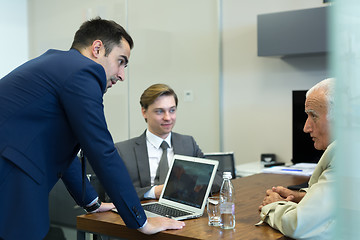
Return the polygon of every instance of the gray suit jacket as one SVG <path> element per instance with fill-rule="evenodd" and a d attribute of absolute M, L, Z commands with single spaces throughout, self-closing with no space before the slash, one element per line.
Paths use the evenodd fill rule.
<path fill-rule="evenodd" d="M 149 164 L 146 140 L 146 130 L 142 135 L 125 141 L 116 143 L 115 146 L 117 150 L 124 162 L 127 168 L 136 191 L 140 200 L 144 200 L 144 194 L 151 189 L 150 168 Z M 204 155 L 192 136 L 177 134 L 179 133 L 172 132 L 171 140 L 174 151 L 174 154 L 178 154 L 183 155 L 197 157 L 204 157 Z M 222 172 L 218 171 L 214 180 L 212 188 L 212 192 L 218 192 L 222 183 L 222 178 L 221 173 Z"/>

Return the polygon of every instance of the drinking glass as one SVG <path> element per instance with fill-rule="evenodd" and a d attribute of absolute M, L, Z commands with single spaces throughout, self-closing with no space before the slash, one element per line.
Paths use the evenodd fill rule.
<path fill-rule="evenodd" d="M 220 197 L 209 197 L 207 201 L 207 205 L 208 221 L 208 225 L 211 226 L 220 226 L 220 217 L 221 219 L 220 210 Z"/>

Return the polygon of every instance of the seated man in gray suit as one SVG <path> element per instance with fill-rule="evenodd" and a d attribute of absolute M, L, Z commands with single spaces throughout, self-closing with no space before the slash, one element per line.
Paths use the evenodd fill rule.
<path fill-rule="evenodd" d="M 178 154 L 197 157 L 203 157 L 204 155 L 192 136 L 182 135 L 171 131 L 176 123 L 176 113 L 178 101 L 176 93 L 168 86 L 164 84 L 154 84 L 145 90 L 140 99 L 142 115 L 147 123 L 147 130 L 140 136 L 121 142 L 115 144 L 115 145 L 127 168 L 140 200 L 147 199 L 158 199 L 161 193 L 166 175 L 166 171 L 171 164 L 171 160 L 174 154 Z M 213 184 L 212 192 L 218 192 L 222 182 L 221 173 L 218 171 Z M 166 164 L 165 176 L 161 176 L 161 167 Z M 165 163 L 161 161 L 163 153 L 167 156 Z M 163 149 L 161 146 L 164 140 L 168 145 Z"/>

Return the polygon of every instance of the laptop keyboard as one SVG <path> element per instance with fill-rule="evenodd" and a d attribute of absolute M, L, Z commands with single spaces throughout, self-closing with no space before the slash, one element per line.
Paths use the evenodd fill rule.
<path fill-rule="evenodd" d="M 166 206 L 157 203 L 153 203 L 155 204 L 143 205 L 144 210 L 146 210 L 157 214 L 162 216 L 171 217 L 178 217 L 182 216 L 189 215 L 189 212 L 181 211 L 181 210 Z"/>

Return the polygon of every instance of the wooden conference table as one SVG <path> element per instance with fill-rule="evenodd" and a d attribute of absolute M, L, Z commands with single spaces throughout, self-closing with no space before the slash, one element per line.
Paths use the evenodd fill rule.
<path fill-rule="evenodd" d="M 117 213 L 111 212 L 98 213 L 81 215 L 77 217 L 77 221 L 78 239 L 85 239 L 85 232 L 89 232 L 126 239 L 205 239 L 209 240 L 214 239 L 262 239 L 266 240 L 273 239 L 291 239 L 284 236 L 278 231 L 273 229 L 267 225 L 259 226 L 254 226 L 260 220 L 258 207 L 265 196 L 265 191 L 273 186 L 283 185 L 284 186 L 299 184 L 308 180 L 308 177 L 292 175 L 268 174 L 263 173 L 232 180 L 235 190 L 236 203 L 235 208 L 236 225 L 234 230 L 224 230 L 219 227 L 214 227 L 208 226 L 208 217 L 205 209 L 203 216 L 197 219 L 185 220 L 186 226 L 180 230 L 169 230 L 158 233 L 154 235 L 146 235 L 142 234 L 136 230 L 127 228 L 121 218 Z"/>

